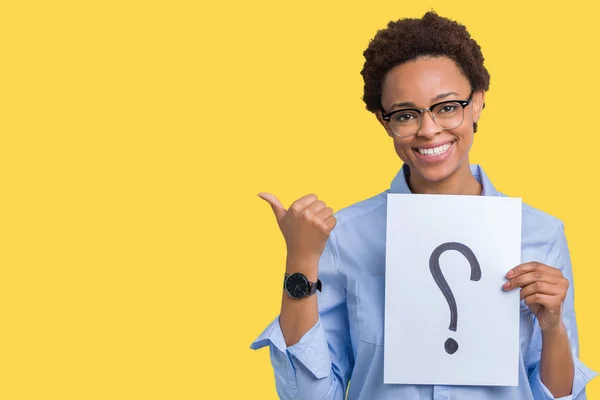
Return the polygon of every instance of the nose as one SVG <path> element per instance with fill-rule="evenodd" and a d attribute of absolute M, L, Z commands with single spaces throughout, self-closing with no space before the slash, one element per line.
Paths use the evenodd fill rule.
<path fill-rule="evenodd" d="M 425 111 L 421 116 L 421 126 L 417 132 L 417 136 L 422 136 L 430 139 L 443 130 L 434 122 L 431 111 Z"/>

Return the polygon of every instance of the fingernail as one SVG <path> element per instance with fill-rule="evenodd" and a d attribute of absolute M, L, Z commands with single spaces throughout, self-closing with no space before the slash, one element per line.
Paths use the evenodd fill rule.
<path fill-rule="evenodd" d="M 503 284 L 502 287 L 503 288 L 505 289 L 510 287 L 510 282 L 507 282 Z"/>
<path fill-rule="evenodd" d="M 505 275 L 510 278 L 511 277 L 512 277 L 514 273 L 513 270 L 511 270 Z"/>

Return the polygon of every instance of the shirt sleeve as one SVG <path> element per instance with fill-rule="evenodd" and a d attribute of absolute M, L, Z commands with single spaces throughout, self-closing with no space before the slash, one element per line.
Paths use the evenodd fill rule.
<path fill-rule="evenodd" d="M 555 398 L 542 381 L 539 371 L 542 345 L 541 331 L 538 324 L 534 324 L 533 334 L 525 360 L 529 373 L 529 379 L 534 399 L 538 400 L 586 400 L 585 385 L 598 374 L 586 366 L 579 359 L 579 352 L 578 333 L 574 305 L 574 292 L 573 275 L 569 250 L 562 222 L 558 224 L 555 234 L 549 244 L 547 254 L 544 262 L 549 265 L 560 269 L 569 282 L 569 288 L 563 306 L 563 321 L 569 337 L 574 363 L 574 377 L 571 395 L 559 398 Z"/>
<path fill-rule="evenodd" d="M 346 290 L 339 273 L 339 260 L 334 229 L 331 233 L 319 262 L 319 278 L 322 283 L 322 292 L 317 292 L 319 315 L 318 322 L 295 344 L 287 348 L 279 323 L 279 315 L 250 346 L 255 350 L 269 345 L 271 363 L 274 371 L 276 389 L 280 398 L 285 400 L 290 399 L 298 400 L 309 399 L 340 400 L 344 399 L 354 362 L 349 334 L 349 325 L 346 302 Z"/>

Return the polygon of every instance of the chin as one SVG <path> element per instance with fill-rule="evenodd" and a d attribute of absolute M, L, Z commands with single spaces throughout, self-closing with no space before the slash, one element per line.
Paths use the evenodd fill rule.
<path fill-rule="evenodd" d="M 454 164 L 450 165 L 426 166 L 427 167 L 418 166 L 412 167 L 411 170 L 416 170 L 416 173 L 422 177 L 426 181 L 432 183 L 436 183 L 441 182 L 447 179 L 455 173 L 459 169 L 459 165 Z"/>
<path fill-rule="evenodd" d="M 410 158 L 408 165 L 410 166 L 411 172 L 420 177 L 427 182 L 432 183 L 437 183 L 442 182 L 454 175 L 461 167 L 463 163 L 460 157 L 457 157 L 457 154 L 452 154 L 452 156 L 440 162 L 432 163 L 430 164 L 422 162 L 418 159 L 414 158 Z"/>

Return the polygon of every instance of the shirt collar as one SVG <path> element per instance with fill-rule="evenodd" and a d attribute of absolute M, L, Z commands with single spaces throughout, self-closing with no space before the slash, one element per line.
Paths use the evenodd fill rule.
<path fill-rule="evenodd" d="M 477 164 L 471 164 L 470 166 L 472 174 L 483 187 L 481 196 L 500 196 L 500 194 L 494 187 L 482 168 Z M 401 193 L 410 194 L 412 193 L 407 182 L 410 170 L 407 164 L 404 164 L 391 183 L 390 188 L 390 193 Z"/>

